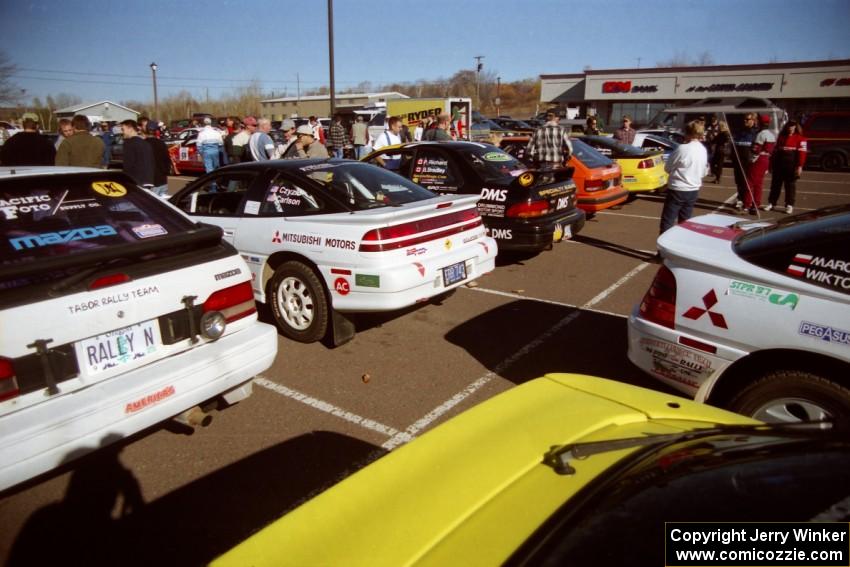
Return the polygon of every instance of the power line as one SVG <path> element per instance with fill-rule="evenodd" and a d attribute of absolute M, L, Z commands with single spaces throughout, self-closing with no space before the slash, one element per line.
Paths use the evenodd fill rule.
<path fill-rule="evenodd" d="M 74 71 L 52 70 L 48 69 L 22 68 L 16 70 L 28 72 L 65 74 L 87 76 L 98 76 L 122 78 L 133 78 L 146 79 L 148 75 L 139 75 Z M 280 80 L 268 81 L 257 79 L 234 79 L 223 77 L 181 77 L 158 75 L 159 79 L 198 81 L 218 81 L 247 82 L 249 83 L 258 81 L 266 83 L 277 84 L 295 84 L 297 80 Z M 308 81 L 302 80 L 301 83 L 324 84 L 324 81 Z M 354 81 L 344 82 L 351 85 L 358 83 Z"/>

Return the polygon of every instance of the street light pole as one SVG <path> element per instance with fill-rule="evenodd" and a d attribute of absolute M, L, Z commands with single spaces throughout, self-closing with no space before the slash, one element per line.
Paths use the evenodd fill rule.
<path fill-rule="evenodd" d="M 476 59 L 476 95 L 478 111 L 481 112 L 480 93 L 480 73 L 483 67 L 481 60 L 485 56 L 474 56 L 474 59 Z"/>
<path fill-rule="evenodd" d="M 328 31 L 329 53 L 329 68 L 330 90 L 330 115 L 332 118 L 335 114 L 335 89 L 334 66 L 334 55 L 333 32 L 333 0 L 328 0 Z"/>
<path fill-rule="evenodd" d="M 158 100 L 157 87 L 156 72 L 158 68 L 157 64 L 153 61 L 150 65 L 152 72 L 153 87 L 154 103 L 154 115 L 156 120 L 160 120 L 158 109 Z"/>

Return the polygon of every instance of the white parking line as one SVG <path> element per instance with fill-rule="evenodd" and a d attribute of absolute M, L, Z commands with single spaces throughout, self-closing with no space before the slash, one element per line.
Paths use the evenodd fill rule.
<path fill-rule="evenodd" d="M 254 380 L 254 383 L 291 399 L 305 404 L 318 410 L 340 418 L 349 422 L 390 437 L 394 437 L 403 434 L 396 429 L 347 411 L 327 402 L 317 399 L 272 381 L 261 375 L 257 375 Z"/>
<path fill-rule="evenodd" d="M 547 330 L 507 358 L 502 361 L 491 370 L 408 427 L 404 432 L 399 432 L 381 446 L 390 451 L 413 439 L 424 429 L 443 415 L 482 388 L 517 361 L 538 347 L 562 329 L 577 319 L 584 310 L 589 309 L 606 298 L 614 291 L 647 267 L 650 263 L 642 263 L 636 267 L 582 306 L 577 310 L 567 315 Z"/>
<path fill-rule="evenodd" d="M 463 287 L 459 288 L 469 291 L 480 292 L 499 296 L 537 302 L 554 305 L 571 309 L 579 309 L 577 305 L 539 298 L 530 297 L 519 293 L 506 292 L 492 289 L 478 287 L 472 288 Z M 584 310 L 596 313 L 618 317 L 627 317 L 621 314 L 584 307 Z"/>

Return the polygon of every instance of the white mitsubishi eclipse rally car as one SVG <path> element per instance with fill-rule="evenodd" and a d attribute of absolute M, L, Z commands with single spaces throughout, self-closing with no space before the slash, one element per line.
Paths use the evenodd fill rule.
<path fill-rule="evenodd" d="M 252 377 L 270 366 L 278 349 L 275 327 L 258 322 L 247 266 L 235 249 L 224 241 L 219 227 L 198 225 L 121 174 L 94 168 L 0 168 L 0 491 L 107 444 L 180 414 L 206 420 L 198 406 L 222 398 L 230 404 L 249 396 Z"/>
<path fill-rule="evenodd" d="M 421 302 L 469 282 L 494 269 L 497 246 L 495 240 L 487 236 L 476 207 L 479 196 L 438 196 L 394 173 L 366 163 L 337 159 L 319 160 L 313 159 L 254 162 L 226 167 L 195 181 L 170 199 L 173 204 L 197 220 L 223 227 L 225 237 L 240 251 L 251 269 L 255 299 L 268 304 L 282 333 L 297 341 L 310 342 L 322 339 L 330 327 L 336 345 L 352 337 L 354 328 L 339 312 L 369 312 L 397 310 Z"/>
<path fill-rule="evenodd" d="M 766 421 L 832 420 L 850 422 L 850 204 L 787 217 L 777 221 L 741 221 L 737 217 L 715 214 L 694 218 L 667 231 L 657 241 L 665 261 L 642 302 L 633 311 L 629 320 L 629 358 L 642 370 L 697 399 Z"/>

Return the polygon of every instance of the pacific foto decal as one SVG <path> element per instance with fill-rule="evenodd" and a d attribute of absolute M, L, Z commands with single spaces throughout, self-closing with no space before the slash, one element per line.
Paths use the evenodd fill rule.
<path fill-rule="evenodd" d="M 92 185 L 93 190 L 102 195 L 109 197 L 121 197 L 125 196 L 127 192 L 125 187 L 119 183 L 115 182 L 93 182 Z"/>
<path fill-rule="evenodd" d="M 724 316 L 720 313 L 711 311 L 711 308 L 715 306 L 718 302 L 715 291 L 712 288 L 702 299 L 705 309 L 694 306 L 688 309 L 683 315 L 683 317 L 694 320 L 697 320 L 707 313 L 713 325 L 724 329 L 728 329 Z"/>
<path fill-rule="evenodd" d="M 20 237 L 8 240 L 15 250 L 22 250 L 24 247 L 29 248 L 33 248 L 65 243 L 78 240 L 97 238 L 101 236 L 112 236 L 117 235 L 116 229 L 108 225 L 101 225 L 93 227 L 84 227 L 80 228 Z"/>
<path fill-rule="evenodd" d="M 29 196 L 13 198 L 6 200 L 0 198 L 0 212 L 2 212 L 6 220 L 13 220 L 18 218 L 18 213 L 27 213 L 39 211 L 49 211 L 53 208 L 50 204 L 52 198 L 48 195 L 38 195 L 34 196 Z"/>
<path fill-rule="evenodd" d="M 768 287 L 746 282 L 733 280 L 729 286 L 729 294 L 767 301 L 772 304 L 782 306 L 789 306 L 791 310 L 795 309 L 799 300 L 798 294 L 781 292 Z"/>
<path fill-rule="evenodd" d="M 804 321 L 800 324 L 799 334 L 816 338 L 826 342 L 832 342 L 846 345 L 850 345 L 850 332 L 832 327 Z"/>

